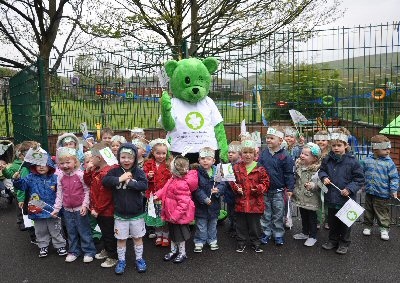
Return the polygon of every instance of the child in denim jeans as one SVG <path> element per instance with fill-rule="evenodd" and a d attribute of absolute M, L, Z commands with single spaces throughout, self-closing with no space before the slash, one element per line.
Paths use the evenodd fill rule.
<path fill-rule="evenodd" d="M 209 244 L 211 250 L 214 251 L 219 249 L 217 241 L 217 227 L 216 229 L 221 202 L 220 202 L 221 188 L 217 188 L 214 178 L 216 171 L 216 167 L 213 165 L 215 161 L 214 157 L 216 152 L 210 147 L 205 147 L 199 150 L 199 161 L 200 165 L 198 169 L 199 186 L 194 194 L 195 196 L 194 200 L 196 208 L 195 212 L 196 230 L 194 238 L 195 247 L 193 252 L 201 253 L 205 243 Z"/>
<path fill-rule="evenodd" d="M 274 237 L 276 245 L 280 246 L 284 244 L 284 235 L 285 231 L 284 226 L 284 213 L 285 209 L 284 204 L 284 192 L 286 187 L 289 192 L 293 192 L 294 186 L 294 174 L 293 170 L 294 166 L 294 162 L 285 149 L 281 147 L 284 137 L 283 131 L 279 128 L 274 128 L 270 127 L 267 131 L 267 135 L 266 139 L 267 147 L 262 153 L 258 163 L 265 168 L 270 177 L 270 187 L 268 191 L 264 196 L 265 203 L 266 207 L 263 215 L 261 219 L 261 224 L 264 234 L 260 242 L 266 245 L 272 236 Z"/>
<path fill-rule="evenodd" d="M 83 172 L 80 168 L 80 165 L 75 148 L 59 147 L 56 155 L 58 167 L 60 171 L 57 182 L 57 195 L 52 214 L 55 218 L 63 206 L 64 210 L 63 215 L 68 234 L 68 239 L 69 247 L 68 254 L 65 260 L 67 262 L 73 262 L 83 253 L 84 257 L 83 262 L 88 263 L 92 261 L 96 253 L 96 249 L 92 237 L 88 214 L 89 208 L 89 189 L 84 182 L 83 177 Z"/>

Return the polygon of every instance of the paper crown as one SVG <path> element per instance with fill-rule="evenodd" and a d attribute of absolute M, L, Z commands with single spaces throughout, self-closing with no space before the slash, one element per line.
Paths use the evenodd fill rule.
<path fill-rule="evenodd" d="M 132 140 L 132 144 L 134 144 L 137 148 L 146 149 L 146 145 L 142 140 L 138 139 L 134 139 Z"/>
<path fill-rule="evenodd" d="M 256 144 L 254 140 L 250 139 L 245 139 L 247 140 L 243 140 L 241 144 L 241 149 L 243 150 L 245 148 L 250 148 L 254 149 L 256 148 Z"/>
<path fill-rule="evenodd" d="M 116 142 L 125 143 L 127 142 L 125 138 L 126 137 L 124 137 L 120 135 L 115 135 L 111 138 L 111 142 Z"/>
<path fill-rule="evenodd" d="M 214 158 L 215 156 L 215 152 L 211 150 L 207 149 L 200 149 L 199 153 L 199 157 L 210 157 Z"/>
<path fill-rule="evenodd" d="M 294 129 L 289 127 L 285 129 L 285 134 L 284 132 L 285 136 L 287 136 L 296 137 L 297 135 L 297 131 Z"/>
<path fill-rule="evenodd" d="M 327 135 L 314 135 L 314 141 L 320 141 L 324 140 L 329 141 L 331 138 L 329 134 L 325 134 Z"/>
<path fill-rule="evenodd" d="M 348 143 L 348 138 L 350 138 L 346 135 L 342 133 L 331 133 L 330 137 L 332 141 L 333 140 L 338 140 Z"/>
<path fill-rule="evenodd" d="M 283 139 L 284 137 L 284 133 L 275 129 L 276 128 L 269 127 L 267 131 L 267 135 L 273 135 Z"/>
<path fill-rule="evenodd" d="M 134 127 L 134 128 L 130 130 L 133 135 L 133 133 L 140 134 L 144 134 L 144 130 L 142 128 Z"/>
<path fill-rule="evenodd" d="M 390 141 L 388 142 L 372 143 L 371 142 L 372 148 L 373 149 L 390 149 L 391 147 L 391 143 Z"/>
<path fill-rule="evenodd" d="M 228 152 L 240 152 L 241 148 L 241 144 L 231 144 L 233 143 L 229 144 L 228 148 Z"/>
<path fill-rule="evenodd" d="M 314 156 L 319 158 L 321 156 L 321 152 L 320 148 L 317 144 L 310 142 L 309 142 L 304 146 L 308 148 L 309 148 L 311 152 Z"/>
<path fill-rule="evenodd" d="M 62 141 L 62 144 L 71 142 L 75 142 L 76 144 L 76 141 L 73 137 L 69 136 L 65 137 Z"/>
<path fill-rule="evenodd" d="M 157 144 L 164 144 L 169 150 L 170 146 L 170 145 L 166 139 L 161 139 L 160 138 L 150 141 L 149 146 L 150 144 L 151 149 L 152 148 Z"/>
<path fill-rule="evenodd" d="M 120 151 L 120 155 L 122 153 L 132 154 L 130 155 L 135 155 L 134 150 L 130 148 L 124 147 L 122 147 Z"/>
<path fill-rule="evenodd" d="M 76 156 L 77 155 L 76 150 L 75 148 L 63 147 L 59 147 L 56 152 L 56 154 L 57 160 L 64 157 Z"/>

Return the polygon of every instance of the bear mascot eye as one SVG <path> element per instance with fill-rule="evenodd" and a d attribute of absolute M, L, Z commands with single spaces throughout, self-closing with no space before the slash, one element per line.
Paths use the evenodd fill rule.
<path fill-rule="evenodd" d="M 190 84 L 190 77 L 186 76 L 188 77 L 185 77 L 185 82 L 186 84 Z"/>

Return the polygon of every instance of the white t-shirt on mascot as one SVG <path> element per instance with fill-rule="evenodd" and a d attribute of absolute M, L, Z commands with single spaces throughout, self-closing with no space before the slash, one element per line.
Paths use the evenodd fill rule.
<path fill-rule="evenodd" d="M 214 127 L 224 120 L 214 102 L 211 98 L 207 97 L 201 101 L 194 104 L 189 103 L 176 98 L 171 98 L 171 106 L 172 104 L 171 115 L 175 122 L 175 128 L 167 134 L 167 138 L 171 138 L 171 151 L 181 152 L 185 146 L 192 146 L 190 153 L 197 153 L 202 148 L 207 146 L 216 150 L 218 149 L 217 141 L 215 136 Z"/>

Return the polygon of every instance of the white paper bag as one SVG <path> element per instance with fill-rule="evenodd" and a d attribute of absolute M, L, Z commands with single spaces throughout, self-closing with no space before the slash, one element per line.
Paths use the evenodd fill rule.
<path fill-rule="evenodd" d="M 153 194 L 150 194 L 150 198 L 148 200 L 148 216 L 155 218 L 156 218 L 156 213 L 154 203 L 154 198 Z"/>
<path fill-rule="evenodd" d="M 290 230 L 293 227 L 293 223 L 291 211 L 291 200 L 292 199 L 288 198 L 287 208 L 288 207 L 286 218 L 286 222 L 285 224 Z"/>

